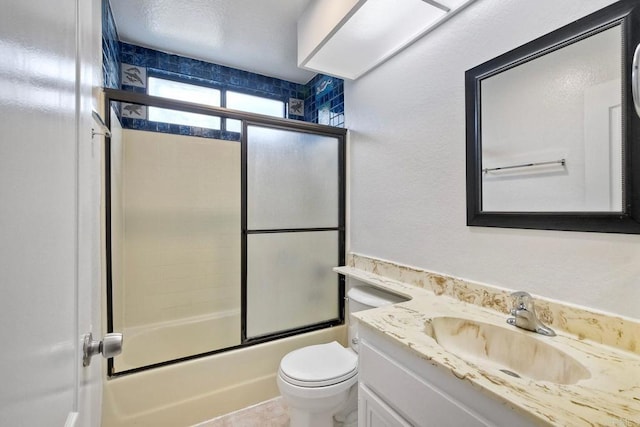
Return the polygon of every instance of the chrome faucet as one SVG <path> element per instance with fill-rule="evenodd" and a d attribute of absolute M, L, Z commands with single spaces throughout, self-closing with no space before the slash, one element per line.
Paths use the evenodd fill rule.
<path fill-rule="evenodd" d="M 510 296 L 514 299 L 514 306 L 511 311 L 512 318 L 507 318 L 507 323 L 523 329 L 535 332 L 547 336 L 556 336 L 555 332 L 550 328 L 544 325 L 537 317 L 535 310 L 534 301 L 532 297 L 529 293 L 521 291 L 512 293 Z"/>

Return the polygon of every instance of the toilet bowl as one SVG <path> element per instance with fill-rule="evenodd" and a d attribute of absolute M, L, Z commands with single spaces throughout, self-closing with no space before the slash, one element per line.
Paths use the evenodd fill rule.
<path fill-rule="evenodd" d="M 357 368 L 358 364 L 357 345 L 346 348 L 334 341 L 329 343 L 309 346 L 295 350 L 285 355 L 281 361 L 277 378 L 277 384 L 283 399 L 289 407 L 290 427 L 334 427 L 334 418 L 344 421 L 341 425 L 356 425 L 357 403 Z M 371 308 L 392 304 L 407 299 L 370 287 L 353 287 L 348 293 L 349 313 Z M 357 344 L 357 328 L 354 321 L 350 318 L 349 343 Z"/>
<path fill-rule="evenodd" d="M 333 416 L 345 404 L 354 385 L 357 385 L 357 354 L 334 341 L 329 343 L 304 347 L 288 354 L 281 360 L 277 381 L 279 389 L 289 407 L 290 427 L 333 427 Z"/>

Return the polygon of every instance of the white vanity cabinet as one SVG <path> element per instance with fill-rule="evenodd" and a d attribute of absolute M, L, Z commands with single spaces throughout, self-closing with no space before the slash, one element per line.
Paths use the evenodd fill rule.
<path fill-rule="evenodd" d="M 359 427 L 395 427 L 418 426 L 456 427 L 495 426 L 516 425 L 520 427 L 537 425 L 532 420 L 525 418 L 507 405 L 474 388 L 468 381 L 458 378 L 444 368 L 432 365 L 429 361 L 422 359 L 402 346 L 366 327 L 360 327 L 359 363 Z"/>
<path fill-rule="evenodd" d="M 358 391 L 358 414 L 359 426 L 376 427 L 412 427 L 406 420 L 365 385 L 360 384 Z"/>

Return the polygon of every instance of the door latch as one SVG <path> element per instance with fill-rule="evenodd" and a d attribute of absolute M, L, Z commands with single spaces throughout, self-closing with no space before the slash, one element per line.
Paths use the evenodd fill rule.
<path fill-rule="evenodd" d="M 121 353 L 123 345 L 123 337 L 122 333 L 109 333 L 105 335 L 102 341 L 98 341 L 93 339 L 92 333 L 89 333 L 84 336 L 83 351 L 83 366 L 89 366 L 93 356 L 101 353 L 104 358 L 111 358 Z"/>

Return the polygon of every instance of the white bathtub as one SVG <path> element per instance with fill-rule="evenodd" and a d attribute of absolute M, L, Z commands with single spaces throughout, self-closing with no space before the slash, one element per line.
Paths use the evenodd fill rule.
<path fill-rule="evenodd" d="M 346 326 L 339 326 L 227 352 L 105 380 L 103 395 L 103 427 L 120 427 L 139 426 L 172 427 L 191 426 L 203 421 L 270 399 L 279 395 L 276 383 L 276 375 L 281 358 L 290 351 L 303 346 L 328 342 L 336 340 L 346 345 Z M 125 339 L 125 348 L 129 344 Z"/>
<path fill-rule="evenodd" d="M 199 316 L 148 325 L 126 328 L 122 331 L 124 336 L 124 345 L 122 354 L 114 359 L 115 372 L 120 372 L 153 364 L 239 345 L 241 322 L 239 309 Z"/>

